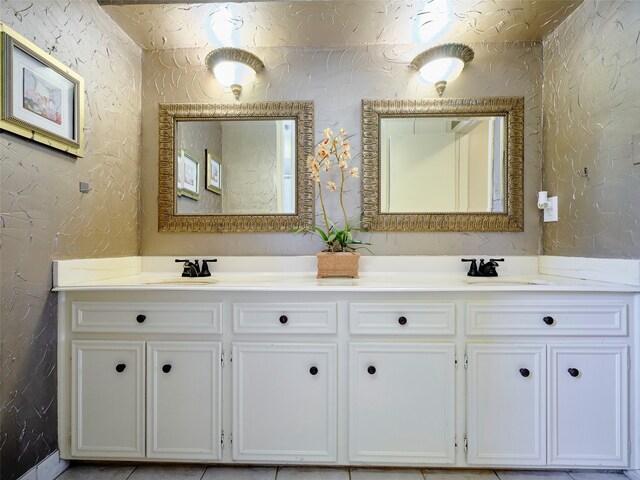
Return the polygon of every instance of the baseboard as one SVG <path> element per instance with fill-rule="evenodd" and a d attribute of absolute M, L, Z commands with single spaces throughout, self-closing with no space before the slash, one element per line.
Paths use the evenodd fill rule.
<path fill-rule="evenodd" d="M 57 477 L 69 467 L 69 461 L 60 459 L 58 450 L 56 450 L 37 465 L 21 476 L 19 480 L 53 480 Z"/>
<path fill-rule="evenodd" d="M 626 470 L 625 469 L 624 474 L 632 480 L 640 480 L 640 470 Z"/>

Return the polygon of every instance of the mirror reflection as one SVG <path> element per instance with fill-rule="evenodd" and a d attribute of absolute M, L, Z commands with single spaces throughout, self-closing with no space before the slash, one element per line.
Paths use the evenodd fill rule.
<path fill-rule="evenodd" d="M 380 212 L 386 213 L 437 212 L 441 213 L 472 212 L 503 213 L 506 209 L 505 194 L 505 165 L 506 161 L 505 118 L 501 116 L 448 116 L 444 117 L 384 117 L 380 119 Z"/>
<path fill-rule="evenodd" d="M 175 121 L 174 167 L 175 189 L 176 194 L 175 211 L 176 215 L 257 215 L 294 214 L 296 209 L 296 125 L 294 119 L 219 119 L 213 120 L 186 119 Z"/>
<path fill-rule="evenodd" d="M 371 230 L 386 231 L 523 231 L 523 189 L 524 99 L 520 97 L 484 97 L 479 98 L 400 100 L 362 100 L 363 134 L 363 225 Z"/>

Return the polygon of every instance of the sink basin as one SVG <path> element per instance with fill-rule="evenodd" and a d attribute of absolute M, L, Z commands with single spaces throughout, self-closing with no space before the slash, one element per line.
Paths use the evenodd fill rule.
<path fill-rule="evenodd" d="M 213 284 L 218 282 L 218 280 L 211 277 L 198 277 L 194 278 L 188 277 L 173 277 L 171 278 L 157 279 L 145 281 L 142 283 L 149 285 L 160 285 L 164 284 L 168 285 L 173 284 L 204 285 Z"/>
<path fill-rule="evenodd" d="M 536 279 L 510 279 L 488 278 L 472 278 L 465 280 L 465 284 L 474 285 L 501 286 L 533 285 L 550 285 L 553 283 L 544 280 Z"/>

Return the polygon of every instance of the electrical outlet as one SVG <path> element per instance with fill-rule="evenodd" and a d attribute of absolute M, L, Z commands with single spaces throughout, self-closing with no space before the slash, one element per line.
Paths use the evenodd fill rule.
<path fill-rule="evenodd" d="M 547 206 L 544 210 L 544 222 L 558 222 L 558 196 L 553 197 L 548 197 L 547 202 Z"/>
<path fill-rule="evenodd" d="M 632 156 L 633 164 L 636 165 L 640 165 L 640 133 L 638 133 L 632 136 Z"/>

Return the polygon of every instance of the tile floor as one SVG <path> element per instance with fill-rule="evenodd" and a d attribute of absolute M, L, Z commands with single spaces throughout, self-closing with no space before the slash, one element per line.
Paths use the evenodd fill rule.
<path fill-rule="evenodd" d="M 407 469 L 342 468 L 272 467 L 233 467 L 165 465 L 116 466 L 86 465 L 74 465 L 55 480 L 629 480 L 623 473 L 545 471 L 469 470 Z"/>

